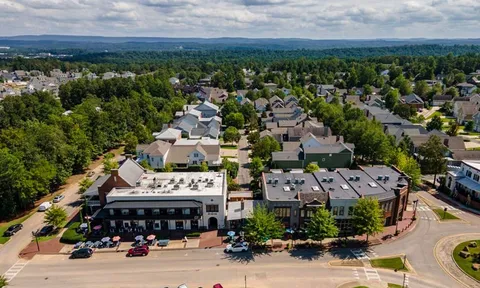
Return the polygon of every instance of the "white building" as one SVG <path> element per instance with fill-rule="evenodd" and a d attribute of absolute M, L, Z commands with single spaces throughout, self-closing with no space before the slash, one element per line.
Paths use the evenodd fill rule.
<path fill-rule="evenodd" d="M 450 167 L 446 174 L 446 187 L 452 192 L 453 196 L 461 198 L 462 202 L 474 200 L 474 201 L 479 202 L 480 200 L 480 161 L 476 161 L 464 160 L 459 167 Z"/>
<path fill-rule="evenodd" d="M 126 230 L 141 227 L 145 230 L 185 230 L 216 229 L 225 227 L 226 215 L 227 187 L 226 172 L 201 172 L 143 173 L 136 181 L 135 187 L 113 188 L 106 196 L 106 202 L 101 213 L 105 224 L 112 230 Z M 117 177 L 114 172 L 111 177 Z M 124 177 L 119 174 L 118 177 Z"/>

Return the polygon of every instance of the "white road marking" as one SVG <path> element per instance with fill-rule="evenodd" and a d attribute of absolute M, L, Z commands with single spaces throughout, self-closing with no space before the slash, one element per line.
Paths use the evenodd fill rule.
<path fill-rule="evenodd" d="M 360 249 L 352 249 L 351 251 L 357 259 L 361 260 L 370 259 L 368 256 L 369 255 L 366 255 L 364 251 Z"/>
<path fill-rule="evenodd" d="M 3 275 L 8 282 L 9 282 L 14 279 L 14 277 L 30 262 L 26 260 L 20 259 L 14 265 L 13 264 L 7 272 Z"/>
<path fill-rule="evenodd" d="M 443 209 L 447 208 L 447 212 L 449 210 L 454 210 L 452 211 L 458 210 L 458 209 L 452 206 L 446 205 L 440 207 Z"/>
<path fill-rule="evenodd" d="M 352 268 L 353 272 L 352 270 L 355 279 L 359 280 L 360 278 L 358 273 L 357 268 Z"/>
<path fill-rule="evenodd" d="M 417 211 L 431 211 L 431 208 L 427 206 L 418 206 L 417 209 Z"/>
<path fill-rule="evenodd" d="M 364 268 L 364 271 L 367 278 L 367 280 L 376 280 L 381 281 L 380 277 L 376 269 L 370 269 Z"/>
<path fill-rule="evenodd" d="M 405 275 L 405 279 L 404 284 L 405 282 L 405 287 L 409 287 L 409 283 L 408 285 L 409 281 L 409 278 L 407 277 L 409 277 L 406 273 Z"/>

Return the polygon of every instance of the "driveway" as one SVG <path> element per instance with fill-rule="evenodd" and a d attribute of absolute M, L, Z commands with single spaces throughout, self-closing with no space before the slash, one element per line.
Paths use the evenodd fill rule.
<path fill-rule="evenodd" d="M 239 169 L 237 179 L 238 177 L 238 184 L 245 190 L 249 190 L 250 188 L 249 186 L 252 179 L 251 178 L 249 174 L 249 168 L 248 170 L 250 160 L 248 156 L 249 153 L 248 146 L 247 136 L 243 135 L 242 135 L 241 139 L 238 144 L 238 153 Z"/>

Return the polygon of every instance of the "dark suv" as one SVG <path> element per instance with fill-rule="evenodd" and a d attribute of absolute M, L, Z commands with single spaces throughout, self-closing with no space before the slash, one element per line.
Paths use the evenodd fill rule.
<path fill-rule="evenodd" d="M 41 230 L 36 233 L 36 236 L 46 236 L 50 234 L 54 231 L 54 226 L 52 225 L 46 225 L 48 226 L 44 226 Z"/>
<path fill-rule="evenodd" d="M 4 236 L 9 237 L 9 236 L 13 236 L 16 232 L 20 231 L 23 227 L 23 225 L 21 224 L 16 224 L 11 226 L 4 232 Z"/>
<path fill-rule="evenodd" d="M 72 252 L 70 257 L 71 259 L 80 258 L 88 258 L 92 256 L 93 252 L 94 251 L 90 248 L 82 248 L 77 250 L 76 250 Z"/>

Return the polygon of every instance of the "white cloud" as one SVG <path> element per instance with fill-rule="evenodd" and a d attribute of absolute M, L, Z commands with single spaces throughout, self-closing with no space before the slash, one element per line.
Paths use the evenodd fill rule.
<path fill-rule="evenodd" d="M 338 38 L 427 37 L 434 38 L 479 37 L 475 28 L 480 26 L 480 0 L 403 0 L 389 1 L 365 0 L 168 0 L 0 0 L 0 21 L 3 35 L 34 34 L 60 34 L 122 36 L 209 37 L 261 37 Z M 16 19 L 16 21 L 5 21 L 5 19 Z"/>

